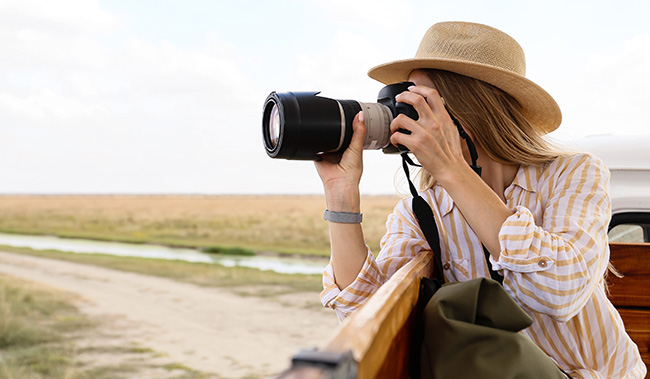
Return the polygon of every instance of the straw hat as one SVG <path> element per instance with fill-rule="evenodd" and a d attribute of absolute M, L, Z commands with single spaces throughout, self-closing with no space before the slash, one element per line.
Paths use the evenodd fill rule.
<path fill-rule="evenodd" d="M 542 88 L 525 77 L 525 57 L 521 46 L 510 36 L 494 28 L 481 24 L 461 22 L 444 22 L 433 25 L 425 34 L 416 53 L 415 58 L 395 61 L 377 66 L 371 69 L 367 75 L 385 84 L 390 84 L 407 80 L 410 72 L 416 69 L 436 69 L 449 71 L 484 81 L 506 92 L 516 99 L 522 107 L 522 113 L 533 126 L 546 133 L 555 130 L 561 123 L 561 111 L 554 99 Z"/>

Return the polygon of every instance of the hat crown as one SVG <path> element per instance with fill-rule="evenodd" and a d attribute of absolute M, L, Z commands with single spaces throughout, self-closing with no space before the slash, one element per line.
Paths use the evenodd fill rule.
<path fill-rule="evenodd" d="M 497 29 L 481 24 L 462 22 L 442 22 L 434 25 L 428 30 L 422 40 L 414 58 L 395 61 L 376 66 L 369 71 L 369 76 L 385 84 L 390 84 L 407 80 L 413 70 L 424 69 L 448 71 L 482 81 L 500 89 L 511 96 L 519 105 L 522 114 L 538 130 L 545 133 L 555 130 L 561 123 L 561 112 L 556 102 L 544 89 L 525 77 L 526 67 L 523 49 L 513 38 Z"/>
<path fill-rule="evenodd" d="M 522 48 L 513 38 L 497 29 L 481 24 L 461 22 L 441 22 L 433 25 L 425 34 L 416 53 L 415 59 L 448 59 L 469 62 L 500 68 L 524 76 L 526 70 L 524 53 Z"/>

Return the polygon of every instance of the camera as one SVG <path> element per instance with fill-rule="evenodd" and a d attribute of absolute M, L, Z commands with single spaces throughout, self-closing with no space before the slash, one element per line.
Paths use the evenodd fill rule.
<path fill-rule="evenodd" d="M 390 124 L 397 115 L 404 114 L 414 120 L 418 120 L 418 114 L 410 104 L 395 102 L 395 96 L 405 91 L 414 84 L 410 82 L 401 82 L 383 87 L 378 94 L 377 103 L 364 103 L 353 100 L 339 100 L 318 96 L 320 92 L 273 92 L 266 98 L 263 110 L 262 128 L 264 144 L 267 154 L 272 158 L 279 158 L 291 160 L 318 160 L 320 153 L 328 152 L 341 153 L 348 147 L 352 136 L 352 123 L 355 116 L 363 109 L 365 126 L 367 130 L 363 150 L 381 150 L 385 153 L 399 153 L 407 150 L 404 146 L 396 147 L 390 143 Z"/>

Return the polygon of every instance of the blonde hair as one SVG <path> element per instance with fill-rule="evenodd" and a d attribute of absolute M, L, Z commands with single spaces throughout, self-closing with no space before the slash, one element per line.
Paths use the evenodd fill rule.
<path fill-rule="evenodd" d="M 543 133 L 534 128 L 521 112 L 521 107 L 515 99 L 503 91 L 485 82 L 459 74 L 441 70 L 423 69 L 432 82 L 434 87 L 443 98 L 450 112 L 460 123 L 464 129 L 472 135 L 474 143 L 482 147 L 491 159 L 504 164 L 541 165 L 565 154 L 542 137 Z M 429 189 L 435 185 L 435 179 L 425 169 L 419 173 L 419 185 L 424 190 Z"/>
<path fill-rule="evenodd" d="M 451 114 L 458 119 L 462 127 L 472 135 L 474 143 L 481 146 L 491 159 L 501 163 L 510 164 L 541 165 L 571 152 L 565 150 L 561 150 L 545 139 L 543 133 L 534 128 L 522 114 L 518 102 L 505 92 L 485 82 L 448 71 L 425 69 L 424 71 L 432 82 L 434 87 L 444 99 Z M 435 185 L 435 179 L 425 169 L 418 172 L 420 188 L 424 190 L 431 188 Z M 610 272 L 618 277 L 622 277 L 610 261 L 605 276 Z"/>

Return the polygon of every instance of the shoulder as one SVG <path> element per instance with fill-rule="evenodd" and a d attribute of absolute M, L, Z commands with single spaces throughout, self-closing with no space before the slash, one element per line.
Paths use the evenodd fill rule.
<path fill-rule="evenodd" d="M 568 196 L 593 196 L 600 194 L 598 197 L 606 196 L 609 192 L 609 186 L 610 174 L 608 169 L 601 159 L 593 155 L 586 153 L 574 153 L 561 156 L 547 163 L 538 172 L 539 178 L 536 188 L 544 194 L 546 198 L 562 198 Z"/>
<path fill-rule="evenodd" d="M 387 221 L 390 225 L 391 222 L 398 222 L 401 220 L 409 220 L 413 219 L 412 205 L 412 198 L 401 198 L 395 206 L 393 210 L 392 214 L 390 214 Z"/>
<path fill-rule="evenodd" d="M 429 189 L 417 192 L 431 207 L 439 207 L 441 202 L 442 204 L 448 195 L 442 187 L 437 184 L 435 186 Z M 413 210 L 413 197 L 409 196 L 401 199 L 394 208 L 392 216 L 398 216 L 404 219 L 410 220 L 414 220 L 415 218 Z"/>
<path fill-rule="evenodd" d="M 603 181 L 609 180 L 609 171 L 607 167 L 601 159 L 589 153 L 574 153 L 561 156 L 551 161 L 546 163 L 542 169 L 542 176 L 548 178 L 562 179 L 573 182 L 590 182 L 594 180 Z"/>
<path fill-rule="evenodd" d="M 550 161 L 545 165 L 547 170 L 553 170 L 558 173 L 562 173 L 574 171 L 578 169 L 592 168 L 596 169 L 607 170 L 607 169 L 603 161 L 599 158 L 589 153 L 570 153 L 572 154 L 567 154 Z"/>

